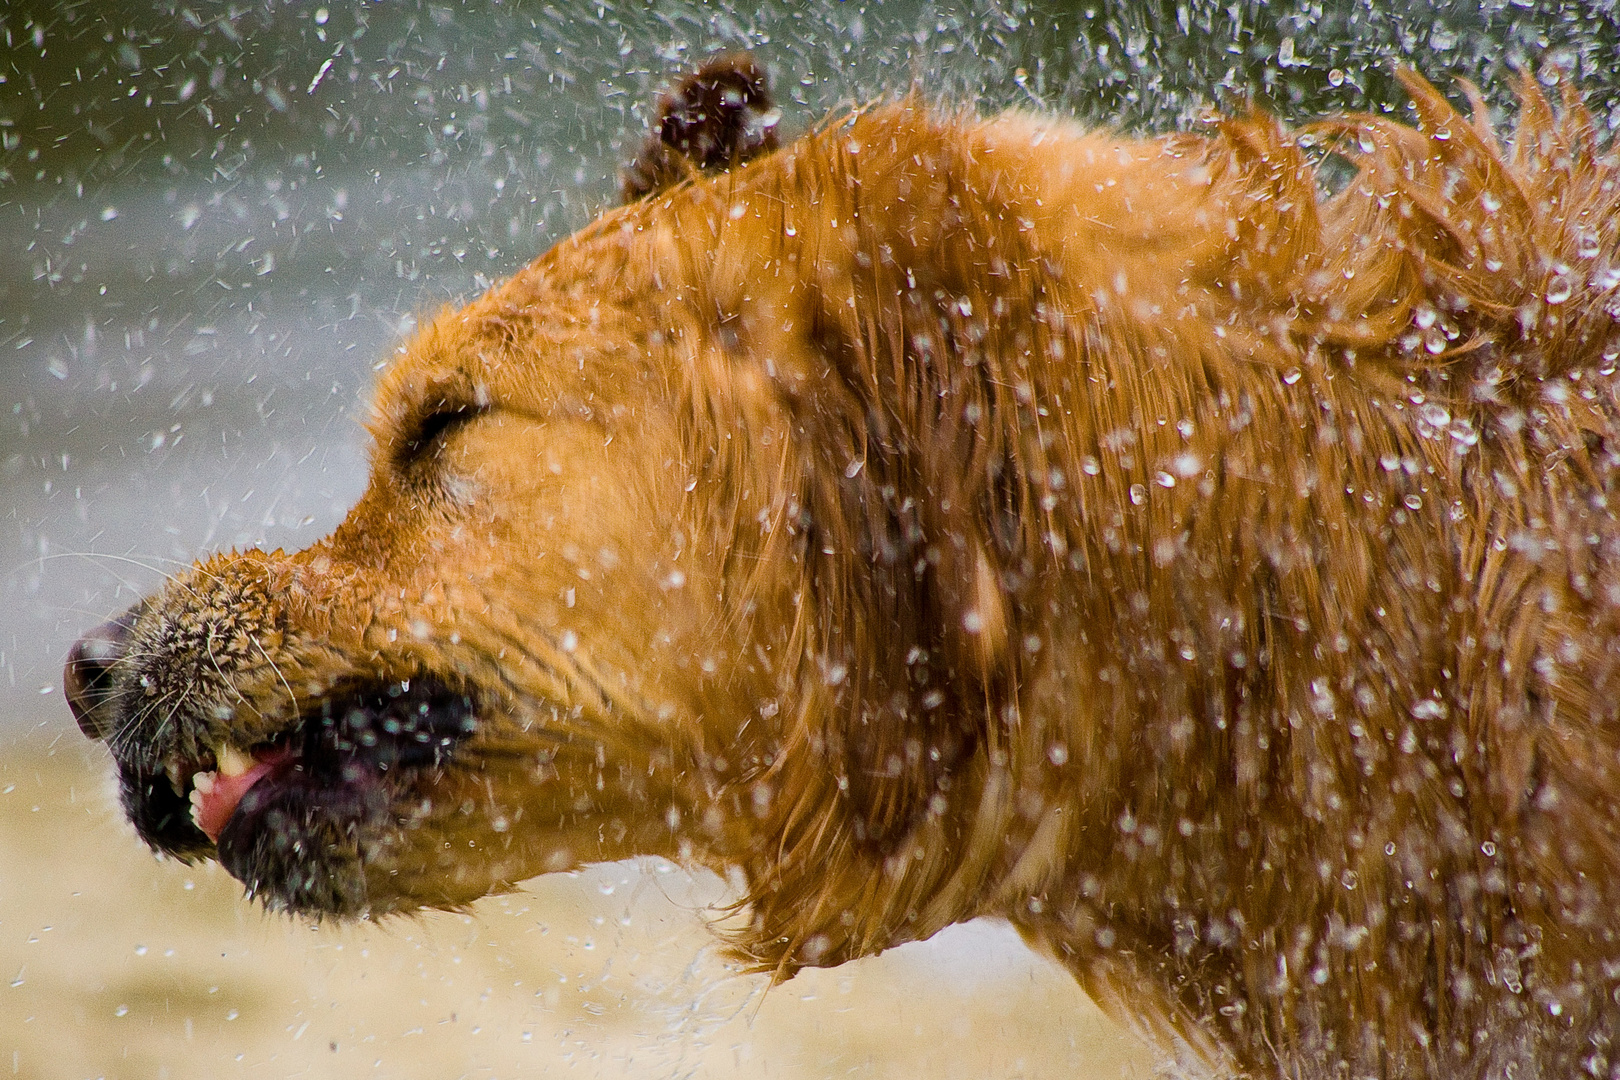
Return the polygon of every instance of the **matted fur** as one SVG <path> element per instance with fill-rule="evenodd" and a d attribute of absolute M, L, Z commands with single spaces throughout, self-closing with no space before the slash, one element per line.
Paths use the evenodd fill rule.
<path fill-rule="evenodd" d="M 912 99 L 852 116 L 756 162 L 613 210 L 486 296 L 428 325 L 381 382 L 371 487 L 334 536 L 303 552 L 216 556 L 137 612 L 112 744 L 127 777 L 231 741 L 247 746 L 304 722 L 345 682 L 435 677 L 477 700 L 478 729 L 443 766 L 388 778 L 389 810 L 309 817 L 324 846 L 230 866 L 270 901 L 305 910 L 374 911 L 464 902 L 540 871 L 648 852 L 744 874 L 748 887 L 736 955 L 778 975 L 870 954 L 980 914 L 1005 917 L 1074 972 L 1094 998 L 1193 1068 L 1255 1075 L 1608 1076 L 1619 1017 L 1620 550 L 1615 518 L 1618 173 L 1573 99 L 1556 115 L 1530 81 L 1511 148 L 1411 77 L 1418 126 L 1353 116 L 1313 129 L 1361 170 L 1329 198 L 1293 136 L 1263 116 L 1226 120 L 1204 134 L 1131 141 L 1034 116 L 941 116 Z"/>

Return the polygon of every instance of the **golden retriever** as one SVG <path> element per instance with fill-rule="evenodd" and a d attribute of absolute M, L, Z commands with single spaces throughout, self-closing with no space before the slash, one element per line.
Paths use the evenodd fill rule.
<path fill-rule="evenodd" d="M 1188 1069 L 1254 1076 L 1613 1076 L 1620 1054 L 1620 525 L 1617 521 L 1620 173 L 1572 95 L 1556 110 L 1529 79 L 1510 146 L 1410 75 L 1415 124 L 1348 115 L 1293 135 L 1262 114 L 1140 142 L 1035 115 L 945 115 L 913 98 L 855 113 L 775 152 L 768 95 L 735 60 L 664 102 L 681 116 L 625 176 L 632 197 L 479 299 L 428 324 L 381 378 L 369 488 L 337 531 L 304 551 L 215 555 L 76 646 L 66 682 L 81 727 L 110 745 L 131 820 L 153 848 L 185 859 L 214 857 L 269 906 L 328 916 L 460 905 L 539 873 L 648 853 L 744 876 L 748 918 L 734 951 L 776 976 L 868 955 L 984 914 L 1006 919 Z M 1305 141 L 1355 164 L 1349 185 L 1327 193 Z"/>

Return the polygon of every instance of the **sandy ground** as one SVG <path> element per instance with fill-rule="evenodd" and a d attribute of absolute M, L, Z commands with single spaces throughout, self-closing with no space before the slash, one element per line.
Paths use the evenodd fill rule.
<path fill-rule="evenodd" d="M 519 894 L 482 901 L 473 911 L 372 924 L 316 927 L 261 913 L 217 867 L 155 862 L 117 813 L 103 752 L 65 733 L 0 743 L 0 1075 L 32 1078 L 401 1077 L 908 1077 L 1150 1077 L 1150 1058 L 1095 1010 L 1063 972 L 1027 951 L 1006 926 L 976 923 L 841 969 L 808 973 L 766 993 L 760 978 L 729 975 L 703 925 L 703 911 L 723 893 L 715 879 L 695 880 L 664 863 L 623 864 L 533 881 Z"/>

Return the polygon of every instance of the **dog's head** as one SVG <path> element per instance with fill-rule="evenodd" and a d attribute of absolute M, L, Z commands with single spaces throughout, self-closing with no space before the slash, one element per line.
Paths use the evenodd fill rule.
<path fill-rule="evenodd" d="M 344 914 L 459 904 L 532 874 L 637 853 L 693 854 L 686 829 L 721 779 L 747 766 L 728 739 L 727 717 L 745 717 L 774 691 L 737 678 L 743 612 L 717 610 L 714 551 L 697 550 L 704 530 L 686 520 L 694 463 L 674 414 L 645 389 L 666 378 L 673 329 L 634 311 L 611 235 L 604 244 L 575 239 L 467 310 L 445 313 L 406 349 L 376 391 L 372 472 L 366 493 L 334 534 L 305 551 L 221 555 L 199 564 L 74 646 L 64 683 L 79 726 L 113 750 L 127 814 L 153 849 L 185 860 L 213 857 L 269 904 L 303 912 Z M 664 96 L 653 134 L 662 171 L 638 183 L 637 196 L 739 163 L 776 145 L 764 69 L 740 53 L 709 63 Z M 725 831 L 711 811 L 707 837 Z"/>

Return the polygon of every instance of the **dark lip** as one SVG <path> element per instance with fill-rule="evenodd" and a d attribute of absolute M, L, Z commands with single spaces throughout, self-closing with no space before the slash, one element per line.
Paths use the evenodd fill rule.
<path fill-rule="evenodd" d="M 189 796 L 196 773 L 215 767 L 210 752 L 176 762 L 179 791 L 167 771 L 145 766 L 146 754 L 119 759 L 120 787 L 127 814 L 139 833 L 154 850 L 188 862 L 212 856 L 253 890 L 271 889 L 264 870 L 267 827 L 331 830 L 353 837 L 387 820 L 391 791 L 408 785 L 411 777 L 447 766 L 461 743 L 477 730 L 479 710 L 473 690 L 428 674 L 390 682 L 355 680 L 302 707 L 297 722 L 278 736 L 248 748 L 253 755 L 278 757 L 277 766 L 245 793 L 222 829 L 217 847 L 191 819 Z"/>

